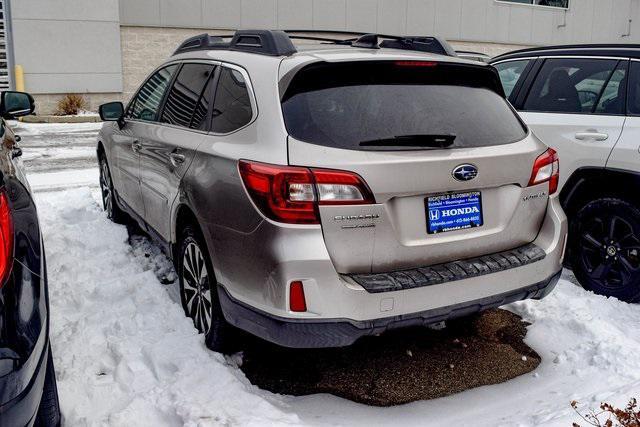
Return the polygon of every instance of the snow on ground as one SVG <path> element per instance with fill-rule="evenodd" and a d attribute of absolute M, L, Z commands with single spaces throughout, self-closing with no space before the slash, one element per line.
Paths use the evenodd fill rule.
<path fill-rule="evenodd" d="M 41 193 L 37 197 L 46 246 L 50 286 L 52 341 L 62 407 L 66 425 L 103 424 L 127 426 L 132 424 L 149 426 L 218 424 L 229 425 L 295 424 L 299 419 L 273 403 L 247 381 L 239 370 L 233 367 L 219 354 L 208 351 L 191 323 L 160 283 L 151 268 L 147 267 L 128 243 L 126 228 L 112 224 L 106 219 L 88 188 L 65 191 Z"/>
<path fill-rule="evenodd" d="M 508 307 L 531 322 L 526 342 L 542 356 L 542 362 L 536 371 L 503 384 L 478 388 L 445 398 L 389 408 L 368 407 L 328 395 L 297 397 L 275 395 L 252 386 L 236 366 L 237 357 L 227 359 L 206 349 L 203 340 L 183 314 L 174 285 L 162 285 L 158 277 L 173 275 L 170 265 L 158 248 L 140 236 L 129 242 L 125 228 L 109 222 L 100 208 L 95 160 L 86 158 L 83 168 L 64 169 L 65 156 L 95 140 L 96 125 L 19 125 L 18 133 L 22 135 L 27 169 L 35 191 L 47 253 L 51 306 L 52 342 L 64 417 L 67 425 L 399 425 L 532 425 L 565 426 L 579 420 L 568 404 L 577 399 L 583 409 L 596 407 L 604 400 L 623 405 L 630 396 L 640 397 L 640 307 L 591 294 L 574 285 L 569 272 L 546 300 L 516 303 Z"/>

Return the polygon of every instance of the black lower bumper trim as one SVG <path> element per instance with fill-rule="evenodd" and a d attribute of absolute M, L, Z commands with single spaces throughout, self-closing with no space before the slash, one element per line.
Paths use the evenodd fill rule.
<path fill-rule="evenodd" d="M 379 293 L 440 284 L 475 277 L 507 270 L 536 262 L 545 258 L 546 253 L 535 244 L 531 243 L 514 249 L 465 260 L 451 262 L 425 267 L 409 269 L 386 273 L 362 274 L 349 275 L 352 279 L 370 293 Z"/>
<path fill-rule="evenodd" d="M 47 360 L 49 349 L 49 344 L 47 339 L 43 350 L 39 357 L 37 368 L 29 382 L 21 393 L 10 401 L 0 404 L 0 427 L 9 426 L 26 426 L 31 425 L 37 413 L 43 391 L 47 367 Z M 0 385 L 7 386 L 3 384 L 0 378 Z"/>
<path fill-rule="evenodd" d="M 362 336 L 375 335 L 391 329 L 413 326 L 429 325 L 504 305 L 513 302 L 528 299 L 541 299 L 551 292 L 559 280 L 561 273 L 560 271 L 549 278 L 533 285 L 505 293 L 477 300 L 411 314 L 401 315 L 365 321 L 356 321 L 348 319 L 293 319 L 276 316 L 254 309 L 230 296 L 223 286 L 218 286 L 218 294 L 226 320 L 235 326 L 273 343 L 286 347 L 301 348 L 341 347 L 350 345 Z"/>

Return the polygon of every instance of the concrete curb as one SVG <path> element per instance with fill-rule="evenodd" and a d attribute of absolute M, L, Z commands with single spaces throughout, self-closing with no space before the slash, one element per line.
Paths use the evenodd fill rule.
<path fill-rule="evenodd" d="M 21 118 L 21 121 L 25 123 L 84 123 L 101 122 L 99 115 L 88 115 L 66 116 L 44 115 L 29 115 Z"/>

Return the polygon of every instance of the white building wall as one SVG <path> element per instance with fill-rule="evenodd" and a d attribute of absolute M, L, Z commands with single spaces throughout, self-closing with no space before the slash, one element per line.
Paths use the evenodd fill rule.
<path fill-rule="evenodd" d="M 209 29 L 264 28 L 366 31 L 384 33 L 425 35 L 436 34 L 455 41 L 462 41 L 538 45 L 554 43 L 640 42 L 640 0 L 570 0 L 569 10 L 503 2 L 495 0 L 120 0 L 120 17 L 122 25 Z"/>
<path fill-rule="evenodd" d="M 66 93 L 83 93 L 91 109 L 107 99 L 127 99 L 147 73 L 175 49 L 186 36 L 204 32 L 242 28 L 267 28 L 371 32 L 412 35 L 439 35 L 449 40 L 456 49 L 474 50 L 494 55 L 525 46 L 567 43 L 640 43 L 640 0 L 570 0 L 569 10 L 502 2 L 495 0 L 7 0 L 11 2 L 15 63 L 24 66 L 27 90 L 37 95 L 39 113 L 53 111 L 58 100 Z"/>
<path fill-rule="evenodd" d="M 122 91 L 122 72 L 118 0 L 11 0 L 13 44 L 15 63 L 23 66 L 25 74 L 25 84 L 28 90 L 37 94 L 66 93 L 117 93 Z"/>

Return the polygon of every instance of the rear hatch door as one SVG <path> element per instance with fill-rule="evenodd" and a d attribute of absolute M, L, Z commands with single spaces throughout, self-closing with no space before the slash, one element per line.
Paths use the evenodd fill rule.
<path fill-rule="evenodd" d="M 529 187 L 533 163 L 547 148 L 530 134 L 504 98 L 496 72 L 484 66 L 426 61 L 368 61 L 340 63 L 315 63 L 298 72 L 282 99 L 285 123 L 290 136 L 288 146 L 290 164 L 355 172 L 366 182 L 375 198 L 375 204 L 320 206 L 322 229 L 331 258 L 339 273 L 386 272 L 469 258 L 511 249 L 533 241 L 538 233 L 546 208 L 548 183 Z"/>

